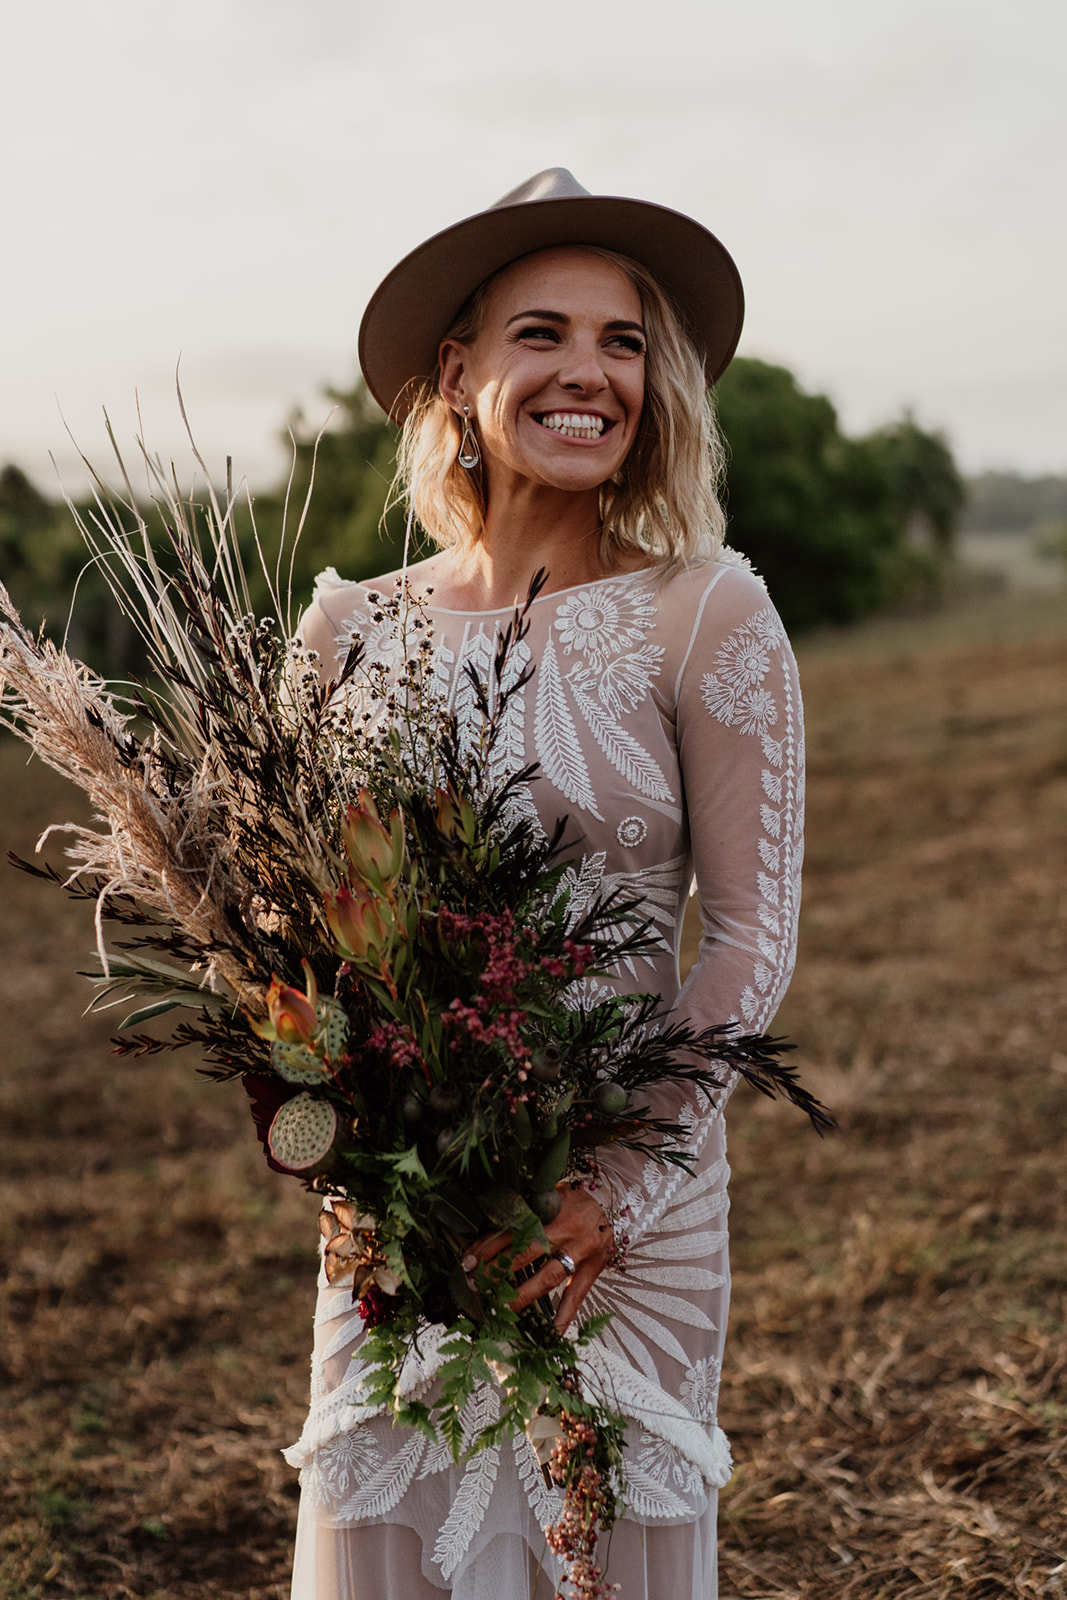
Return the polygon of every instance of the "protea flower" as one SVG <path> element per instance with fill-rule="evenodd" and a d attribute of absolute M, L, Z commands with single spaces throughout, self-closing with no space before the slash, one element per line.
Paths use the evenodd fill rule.
<path fill-rule="evenodd" d="M 435 791 L 436 821 L 439 832 L 444 839 L 452 841 L 464 838 L 469 844 L 474 840 L 477 821 L 476 813 L 470 801 L 451 788 L 439 788 Z"/>
<path fill-rule="evenodd" d="M 283 983 L 275 975 L 266 996 L 268 1018 L 250 1021 L 252 1029 L 261 1039 L 293 1044 L 310 1045 L 320 1025 L 317 985 L 311 967 L 306 960 L 302 964 L 308 987 L 306 993 Z"/>
<path fill-rule="evenodd" d="M 405 846 L 403 819 L 398 809 L 390 814 L 388 828 L 383 824 L 372 796 L 367 789 L 361 789 L 358 803 L 348 807 L 341 829 L 345 850 L 354 872 L 363 881 L 380 890 L 390 888 L 399 878 L 403 865 Z"/>
<path fill-rule="evenodd" d="M 392 906 L 362 883 L 351 887 L 344 885 L 325 899 L 326 918 L 339 954 L 345 959 L 360 962 L 379 959 L 389 942 L 390 934 L 395 927 Z"/>
<path fill-rule="evenodd" d="M 343 1055 L 349 1035 L 349 1022 L 343 1007 L 336 999 L 319 996 L 313 971 L 306 960 L 302 964 L 307 982 L 306 993 L 274 978 L 266 996 L 269 1016 L 265 1019 L 249 1019 L 253 1030 L 260 1038 L 271 1041 L 271 1063 L 275 1070 L 289 1082 L 312 1083 L 319 1082 L 329 1069 L 327 1064 Z"/>

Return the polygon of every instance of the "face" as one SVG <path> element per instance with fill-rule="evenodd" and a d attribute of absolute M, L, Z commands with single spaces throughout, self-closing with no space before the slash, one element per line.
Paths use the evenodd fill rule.
<path fill-rule="evenodd" d="M 639 291 L 613 263 L 588 251 L 569 247 L 548 249 L 522 259 L 504 271 L 492 286 L 478 335 L 469 345 L 446 340 L 441 347 L 441 393 L 458 413 L 469 404 L 491 490 L 509 477 L 572 492 L 591 492 L 616 472 L 633 444 L 643 405 L 646 343 Z"/>

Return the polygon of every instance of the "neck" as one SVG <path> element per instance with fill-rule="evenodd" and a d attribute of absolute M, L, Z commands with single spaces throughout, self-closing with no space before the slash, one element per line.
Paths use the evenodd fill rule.
<path fill-rule="evenodd" d="M 599 502 L 596 493 L 579 495 L 549 491 L 536 495 L 494 495 L 481 537 L 475 546 L 433 558 L 430 564 L 437 603 L 464 609 L 498 609 L 525 601 L 533 575 L 542 569 L 548 574 L 544 592 L 550 593 L 603 577 L 607 572 L 599 557 Z"/>

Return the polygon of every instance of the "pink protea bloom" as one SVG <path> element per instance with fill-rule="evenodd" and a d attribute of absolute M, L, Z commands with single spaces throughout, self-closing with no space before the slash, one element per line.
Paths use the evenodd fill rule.
<path fill-rule="evenodd" d="M 397 882 L 403 866 L 405 847 L 403 820 L 398 809 L 390 814 L 388 826 L 383 823 L 371 793 L 362 788 L 357 804 L 349 805 L 341 829 L 343 843 L 352 868 L 359 878 L 379 889 L 386 888 Z"/>
<path fill-rule="evenodd" d="M 287 1044 L 311 1044 L 319 1025 L 317 1006 L 318 995 L 314 974 L 305 960 L 302 964 L 308 984 L 307 993 L 283 983 L 275 976 L 265 997 L 269 1016 L 264 1020 L 252 1020 L 250 1026 L 259 1037 L 266 1040 L 279 1040 Z"/>
<path fill-rule="evenodd" d="M 477 818 L 473 807 L 469 801 L 454 790 L 439 787 L 435 793 L 437 827 L 442 837 L 449 841 L 463 838 L 470 842 L 474 839 Z"/>
<path fill-rule="evenodd" d="M 339 954 L 346 960 L 361 961 L 377 959 L 387 946 L 392 922 L 391 908 L 362 883 L 351 887 L 344 885 L 325 899 L 326 918 Z M 383 911 L 391 920 L 386 922 Z"/>

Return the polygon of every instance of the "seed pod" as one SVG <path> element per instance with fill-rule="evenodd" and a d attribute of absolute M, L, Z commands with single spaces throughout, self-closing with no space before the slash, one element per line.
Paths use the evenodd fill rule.
<path fill-rule="evenodd" d="M 318 1176 L 330 1170 L 333 1164 L 335 1143 L 338 1131 L 337 1111 L 330 1102 L 315 1098 L 308 1094 L 300 1094 L 283 1104 L 272 1121 L 268 1137 L 271 1154 L 275 1161 L 286 1170 L 308 1178 Z"/>
<path fill-rule="evenodd" d="M 558 1190 L 554 1188 L 549 1190 L 536 1192 L 530 1196 L 530 1206 L 542 1223 L 547 1225 L 556 1219 L 562 1208 L 562 1197 Z"/>
<path fill-rule="evenodd" d="M 403 1097 L 401 1109 L 403 1119 L 406 1124 L 414 1124 L 420 1121 L 424 1114 L 424 1103 L 415 1092 L 410 1092 Z"/>
<path fill-rule="evenodd" d="M 272 1068 L 286 1081 L 307 1084 L 321 1083 L 326 1075 L 325 1063 L 307 1046 L 300 1043 L 288 1043 L 277 1039 L 271 1046 L 270 1056 Z"/>
<path fill-rule="evenodd" d="M 537 1081 L 544 1083 L 554 1082 L 559 1076 L 562 1069 L 564 1057 L 558 1046 L 550 1042 L 533 1052 L 530 1061 L 530 1072 Z"/>
<path fill-rule="evenodd" d="M 449 1126 L 442 1129 L 437 1136 L 436 1147 L 439 1155 L 443 1157 L 447 1154 L 457 1140 L 457 1130 L 453 1127 Z"/>
<path fill-rule="evenodd" d="M 614 1117 L 622 1116 L 631 1104 L 629 1094 L 623 1086 L 611 1079 L 598 1084 L 594 1092 L 594 1100 L 600 1112 L 605 1116 Z"/>
<path fill-rule="evenodd" d="M 458 1086 L 449 1080 L 433 1085 L 429 1093 L 429 1103 L 434 1110 L 443 1115 L 448 1115 L 458 1110 L 462 1102 L 462 1097 Z"/>

